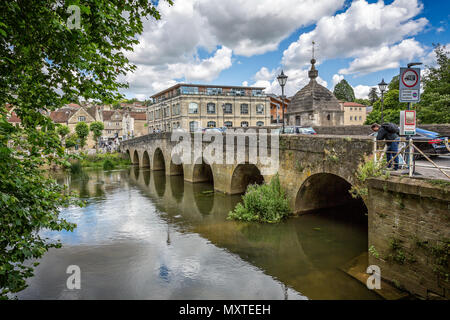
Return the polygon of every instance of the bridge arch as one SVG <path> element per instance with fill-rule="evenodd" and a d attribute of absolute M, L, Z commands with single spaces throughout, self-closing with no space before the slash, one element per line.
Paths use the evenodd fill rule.
<path fill-rule="evenodd" d="M 233 172 L 231 179 L 231 185 L 230 194 L 241 194 L 246 192 L 248 185 L 255 184 L 263 184 L 265 180 L 257 166 L 253 164 L 246 163 L 237 165 Z"/>
<path fill-rule="evenodd" d="M 171 159 L 170 160 L 169 170 L 168 175 L 171 176 L 183 176 L 184 174 L 184 168 L 182 164 L 175 164 L 177 163 L 181 163 L 181 159 L 179 155 L 173 155 Z"/>
<path fill-rule="evenodd" d="M 129 160 L 130 160 L 131 163 L 132 161 L 133 160 L 131 156 L 129 148 L 128 150 L 127 148 L 126 153 L 127 155 Z"/>
<path fill-rule="evenodd" d="M 354 199 L 349 192 L 352 186 L 350 182 L 338 175 L 331 173 L 325 173 L 324 172 L 314 174 L 307 178 L 302 184 L 296 196 L 294 212 L 299 213 L 312 211 L 329 208 L 347 205 L 361 205 L 365 207 L 364 202 L 360 199 Z"/>
<path fill-rule="evenodd" d="M 204 158 L 202 158 L 201 163 L 199 160 L 195 162 L 193 169 L 193 182 L 195 183 L 208 182 L 214 185 L 214 175 L 212 166 L 206 162 Z"/>
<path fill-rule="evenodd" d="M 139 166 L 140 162 L 139 159 L 139 155 L 137 150 L 135 150 L 133 154 L 132 163 L 133 165 L 138 166 Z"/>
<path fill-rule="evenodd" d="M 150 157 L 147 150 L 145 151 L 144 152 L 142 158 L 142 162 L 141 167 L 144 168 L 149 168 L 150 166 Z"/>
<path fill-rule="evenodd" d="M 165 163 L 165 157 L 160 147 L 156 148 L 153 155 L 152 170 L 153 171 L 165 171 L 166 168 Z"/>

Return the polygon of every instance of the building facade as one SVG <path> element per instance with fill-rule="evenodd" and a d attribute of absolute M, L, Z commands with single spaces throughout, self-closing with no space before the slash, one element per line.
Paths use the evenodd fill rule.
<path fill-rule="evenodd" d="M 317 82 L 318 72 L 315 66 L 316 61 L 314 58 L 310 61 L 312 65 L 309 74 L 310 82 L 293 97 L 288 109 L 286 117 L 290 125 L 305 126 L 339 126 L 344 124 L 344 112 L 339 102 L 332 92 Z"/>
<path fill-rule="evenodd" d="M 167 132 L 179 128 L 192 132 L 203 128 L 230 127 L 266 126 L 270 125 L 270 98 L 263 93 L 264 88 L 198 85 L 186 84 L 178 84 L 151 97 L 152 101 L 148 108 L 148 127 L 149 133 L 157 131 Z"/>
<path fill-rule="evenodd" d="M 271 124 L 275 124 L 282 125 L 283 121 L 283 107 L 284 109 L 284 113 L 285 117 L 286 117 L 288 106 L 289 105 L 291 101 L 288 97 L 284 99 L 284 103 L 283 105 L 283 100 L 281 96 L 277 96 L 273 94 L 269 94 L 268 96 L 270 100 L 271 107 L 270 108 Z"/>
<path fill-rule="evenodd" d="M 357 103 L 351 102 L 344 102 L 343 101 L 342 106 L 344 113 L 344 125 L 363 125 L 365 122 L 367 118 L 367 107 L 363 105 Z"/>

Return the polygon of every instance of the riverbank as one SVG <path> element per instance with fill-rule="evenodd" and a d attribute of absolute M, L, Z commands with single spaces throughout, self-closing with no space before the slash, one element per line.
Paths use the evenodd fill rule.
<path fill-rule="evenodd" d="M 120 153 L 107 153 L 103 154 L 99 153 L 93 155 L 81 154 L 78 159 L 71 161 L 70 171 L 75 172 L 82 170 L 83 168 L 87 168 L 108 170 L 121 169 L 129 167 L 131 165 L 131 161 L 127 156 Z"/>

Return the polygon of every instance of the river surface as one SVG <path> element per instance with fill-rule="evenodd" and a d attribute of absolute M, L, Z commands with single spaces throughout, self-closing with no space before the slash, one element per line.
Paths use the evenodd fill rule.
<path fill-rule="evenodd" d="M 47 238 L 61 240 L 63 248 L 50 250 L 41 260 L 33 278 L 29 279 L 29 287 L 18 295 L 19 299 L 377 299 L 377 295 L 339 269 L 350 260 L 367 250 L 367 219 L 362 212 L 357 212 L 362 219 L 348 218 L 356 213 L 337 209 L 288 219 L 280 224 L 267 225 L 229 221 L 225 218 L 242 197 L 209 192 L 214 188 L 211 184 L 191 184 L 183 181 L 183 177 L 165 177 L 164 173 L 132 168 L 112 172 L 91 171 L 86 174 L 90 177 L 60 173 L 56 177 L 59 182 L 66 184 L 88 202 L 85 208 L 71 207 L 62 211 L 62 217 L 78 225 L 74 232 L 43 232 Z M 81 290 L 67 290 L 67 266 L 78 265 L 81 271 Z"/>

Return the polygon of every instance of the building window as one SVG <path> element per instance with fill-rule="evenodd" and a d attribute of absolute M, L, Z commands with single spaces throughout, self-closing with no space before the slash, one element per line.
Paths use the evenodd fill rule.
<path fill-rule="evenodd" d="M 259 121 L 255 124 L 259 127 L 264 126 L 264 122 L 263 121 Z"/>
<path fill-rule="evenodd" d="M 207 113 L 210 114 L 215 114 L 216 112 L 216 107 L 214 103 L 208 103 L 207 106 Z"/>
<path fill-rule="evenodd" d="M 216 122 L 214 121 L 210 121 L 207 123 L 207 127 L 210 128 L 215 128 L 216 126 Z"/>
<path fill-rule="evenodd" d="M 327 116 L 327 120 L 330 121 L 331 119 L 331 117 L 329 113 Z"/>
<path fill-rule="evenodd" d="M 229 128 L 233 127 L 233 125 L 232 121 L 227 121 L 224 123 L 227 128 Z"/>
<path fill-rule="evenodd" d="M 232 104 L 228 103 L 226 104 L 224 104 L 224 113 L 227 114 L 231 114 L 233 113 L 233 109 Z"/>
<path fill-rule="evenodd" d="M 181 94 L 198 94 L 198 87 L 187 87 L 183 86 L 179 89 L 181 90 Z"/>
<path fill-rule="evenodd" d="M 359 120 L 361 121 L 362 120 L 362 116 L 359 116 Z"/>
<path fill-rule="evenodd" d="M 193 132 L 197 131 L 198 127 L 198 122 L 196 121 L 191 121 L 189 124 L 190 131 Z"/>
<path fill-rule="evenodd" d="M 263 91 L 259 89 L 257 90 L 252 90 L 252 95 L 255 96 L 261 96 L 263 95 Z"/>
<path fill-rule="evenodd" d="M 353 116 L 350 116 L 350 121 L 354 120 L 353 119 Z"/>
<path fill-rule="evenodd" d="M 350 111 L 353 111 L 353 108 L 351 106 Z"/>
<path fill-rule="evenodd" d="M 86 121 L 86 117 L 84 116 L 80 116 L 78 119 L 79 122 L 83 122 Z"/>
<path fill-rule="evenodd" d="M 207 88 L 207 94 L 210 95 L 218 95 L 222 94 L 222 88 Z"/>
<path fill-rule="evenodd" d="M 241 107 L 241 114 L 248 114 L 248 104 L 241 104 L 240 109 Z"/>
<path fill-rule="evenodd" d="M 264 114 L 264 105 L 259 104 L 259 105 L 256 106 L 256 113 L 259 114 Z"/>
<path fill-rule="evenodd" d="M 198 104 L 196 103 L 190 103 L 189 106 L 189 114 L 197 114 L 198 112 Z"/>
<path fill-rule="evenodd" d="M 241 127 L 248 127 L 249 125 L 250 124 L 246 121 L 242 121 L 244 122 L 241 122 Z"/>

